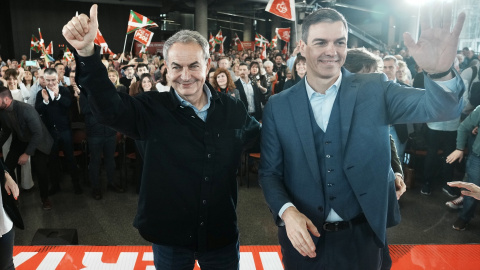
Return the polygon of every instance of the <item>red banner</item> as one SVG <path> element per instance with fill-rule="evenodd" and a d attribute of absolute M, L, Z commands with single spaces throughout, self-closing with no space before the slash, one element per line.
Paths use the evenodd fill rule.
<path fill-rule="evenodd" d="M 242 42 L 244 49 L 244 50 L 248 50 L 249 49 L 254 50 L 255 48 L 255 41 L 244 41 Z"/>
<path fill-rule="evenodd" d="M 152 39 L 154 33 L 146 29 L 142 28 L 140 28 L 135 32 L 134 39 L 144 45 L 149 46 L 150 43 Z"/>
<path fill-rule="evenodd" d="M 164 43 L 163 41 L 161 42 L 151 42 L 149 46 L 146 49 L 146 50 L 150 55 L 154 55 L 158 52 L 163 53 L 163 49 Z M 144 44 L 139 43 L 135 43 L 134 50 L 134 55 L 138 55 L 143 45 Z"/>

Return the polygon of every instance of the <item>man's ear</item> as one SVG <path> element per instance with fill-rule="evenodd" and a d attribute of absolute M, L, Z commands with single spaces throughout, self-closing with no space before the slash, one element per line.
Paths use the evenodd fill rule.
<path fill-rule="evenodd" d="M 209 57 L 207 61 L 207 65 L 206 74 L 207 76 L 210 69 L 211 63 L 211 58 Z"/>

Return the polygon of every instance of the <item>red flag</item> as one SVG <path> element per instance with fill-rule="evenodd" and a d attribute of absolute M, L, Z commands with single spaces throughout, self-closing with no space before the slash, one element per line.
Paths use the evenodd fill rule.
<path fill-rule="evenodd" d="M 128 23 L 127 34 L 129 34 L 135 31 L 136 30 L 141 28 L 158 27 L 158 25 L 154 22 L 146 17 L 132 10 L 131 9 Z"/>
<path fill-rule="evenodd" d="M 276 30 L 275 31 L 279 39 L 284 40 L 282 41 L 290 42 L 290 28 L 276 28 Z"/>
<path fill-rule="evenodd" d="M 262 52 L 260 56 L 260 57 L 262 60 L 266 59 L 266 47 L 268 46 L 263 46 Z"/>
<path fill-rule="evenodd" d="M 209 42 L 210 49 L 210 53 L 213 53 L 214 51 L 215 44 L 215 40 L 211 32 L 210 35 L 208 42 Z"/>
<path fill-rule="evenodd" d="M 269 47 L 271 48 L 269 49 L 275 49 L 277 46 L 277 35 L 275 35 L 274 38 L 272 38 L 271 42 Z"/>
<path fill-rule="evenodd" d="M 233 39 L 235 43 L 236 46 L 237 44 L 237 50 L 239 51 L 243 51 L 244 49 L 243 45 L 237 34 L 235 32 L 235 37 Z"/>
<path fill-rule="evenodd" d="M 215 37 L 215 44 L 221 44 L 223 43 L 223 39 L 222 30 L 219 30 L 219 31 Z"/>
<path fill-rule="evenodd" d="M 53 42 L 51 41 L 49 45 L 46 47 L 45 52 L 48 54 L 52 55 L 53 53 Z"/>
<path fill-rule="evenodd" d="M 269 0 L 269 3 L 267 4 L 266 11 L 283 18 L 288 20 L 295 21 L 295 1 L 293 0 Z"/>
<path fill-rule="evenodd" d="M 42 51 L 40 49 L 39 40 L 33 35 L 32 34 L 31 43 L 30 50 L 32 50 L 38 53 L 38 52 Z"/>
<path fill-rule="evenodd" d="M 95 36 L 94 43 L 97 45 L 101 47 L 102 53 L 102 54 L 106 54 L 107 53 L 111 55 L 114 55 L 114 53 L 109 49 L 108 45 L 103 37 L 103 36 L 99 30 L 100 29 L 97 29 L 96 38 Z"/>
<path fill-rule="evenodd" d="M 265 37 L 260 34 L 256 33 L 255 38 L 255 46 L 260 47 L 268 46 L 269 42 L 268 41 Z"/>

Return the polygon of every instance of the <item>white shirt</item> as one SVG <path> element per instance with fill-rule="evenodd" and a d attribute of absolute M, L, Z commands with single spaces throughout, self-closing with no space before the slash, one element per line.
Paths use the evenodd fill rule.
<path fill-rule="evenodd" d="M 55 96 L 55 95 L 53 91 L 47 88 L 46 89 L 52 100 L 59 100 L 61 98 L 61 94 L 59 93 L 56 99 Z M 45 102 L 45 100 L 43 100 L 44 104 L 48 105 L 49 103 L 49 101 Z"/>
<path fill-rule="evenodd" d="M 245 83 L 241 78 L 240 80 L 242 84 L 247 98 L 248 108 L 248 113 L 253 113 L 255 112 L 254 95 L 254 91 L 250 79 L 248 83 Z"/>
<path fill-rule="evenodd" d="M 6 213 L 5 213 L 2 200 L 2 195 L 0 191 L 0 238 L 7 233 L 13 228 L 13 223 Z M 0 188 L 4 188 L 4 186 L 0 187 Z"/>

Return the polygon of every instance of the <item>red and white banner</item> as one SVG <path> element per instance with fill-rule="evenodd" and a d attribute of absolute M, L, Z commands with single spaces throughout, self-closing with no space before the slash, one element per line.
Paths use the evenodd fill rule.
<path fill-rule="evenodd" d="M 249 49 L 254 50 L 255 48 L 255 41 L 242 41 L 242 45 L 244 49 L 244 50 L 248 50 Z"/>
<path fill-rule="evenodd" d="M 136 31 L 134 35 L 134 39 L 139 42 L 148 47 L 149 46 L 152 39 L 154 33 L 146 29 L 142 28 L 141 28 L 137 30 Z"/>
<path fill-rule="evenodd" d="M 158 52 L 163 53 L 163 49 L 164 43 L 163 41 L 161 42 L 151 42 L 149 46 L 147 47 L 146 48 L 146 52 L 148 52 L 148 54 L 153 55 L 157 54 Z M 144 45 L 140 43 L 136 42 L 134 45 L 134 47 L 133 51 L 134 55 L 139 55 L 141 50 Z"/>
<path fill-rule="evenodd" d="M 295 21 L 295 0 L 270 0 L 267 5 L 266 10 L 265 8 L 266 11 L 283 18 L 288 20 Z"/>
<path fill-rule="evenodd" d="M 276 28 L 275 32 L 276 32 L 278 38 L 284 41 L 289 42 L 290 42 L 290 34 L 291 36 L 290 28 Z"/>
<path fill-rule="evenodd" d="M 137 270 L 154 270 L 152 246 L 15 246 L 13 253 L 14 264 L 17 270 L 46 269 L 70 269 L 99 269 L 103 270 L 108 269 Z M 240 269 L 245 269 L 256 270 L 267 269 L 284 270 L 281 260 L 280 246 L 240 246 Z M 193 270 L 200 270 L 200 266 L 196 264 Z"/>

